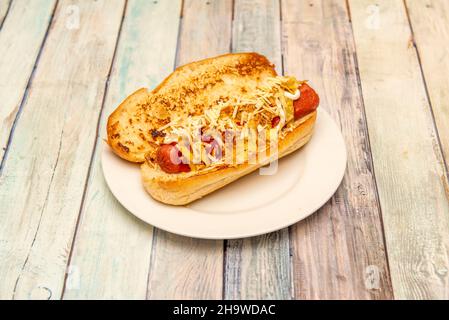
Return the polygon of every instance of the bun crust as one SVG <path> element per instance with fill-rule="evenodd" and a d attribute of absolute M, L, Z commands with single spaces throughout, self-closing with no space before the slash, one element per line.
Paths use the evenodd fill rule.
<path fill-rule="evenodd" d="M 194 172 L 175 174 L 167 174 L 151 167 L 146 163 L 142 164 L 141 168 L 142 182 L 147 192 L 155 199 L 166 204 L 177 205 L 184 205 L 194 201 L 248 174 L 269 163 L 271 159 L 267 157 L 256 164 L 243 164 L 233 167 L 229 167 L 202 174 Z M 312 135 L 317 114 L 316 111 L 299 120 L 299 125 L 292 132 L 288 133 L 284 139 L 280 140 L 278 145 L 279 159 L 297 150 L 306 144 L 310 139 Z"/>

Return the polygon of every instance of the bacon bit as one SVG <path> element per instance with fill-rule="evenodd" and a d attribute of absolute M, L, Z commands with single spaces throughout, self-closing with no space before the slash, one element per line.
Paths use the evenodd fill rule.
<path fill-rule="evenodd" d="M 281 117 L 277 116 L 273 118 L 271 122 L 272 128 L 276 127 L 278 125 L 280 121 L 280 118 Z"/>

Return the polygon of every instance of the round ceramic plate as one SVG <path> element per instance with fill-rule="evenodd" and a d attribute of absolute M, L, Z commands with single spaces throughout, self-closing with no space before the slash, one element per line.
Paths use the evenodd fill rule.
<path fill-rule="evenodd" d="M 102 159 L 102 167 L 107 184 L 114 195 L 125 208 L 142 220 L 163 230 L 190 237 L 213 239 L 228 239 L 248 237 L 263 234 L 284 228 L 307 217 L 321 207 L 335 192 L 342 180 L 345 171 L 347 158 L 345 144 L 339 129 L 327 112 L 321 108 L 318 113 L 314 134 L 308 144 L 294 153 L 279 160 L 277 167 L 265 167 L 263 174 L 258 170 L 195 202 L 181 207 L 166 205 L 152 199 L 142 186 L 139 165 L 127 162 L 114 155 L 107 145 L 103 148 Z"/>

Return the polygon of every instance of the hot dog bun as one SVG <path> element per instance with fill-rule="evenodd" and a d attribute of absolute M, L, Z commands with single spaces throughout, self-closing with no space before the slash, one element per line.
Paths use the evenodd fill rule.
<path fill-rule="evenodd" d="M 154 198 L 164 203 L 175 205 L 184 205 L 218 189 L 272 161 L 274 156 L 280 158 L 300 148 L 310 140 L 316 118 L 316 107 L 305 115 L 290 121 L 278 142 L 278 153 L 259 156 L 256 164 L 244 163 L 231 165 L 223 164 L 207 167 L 203 164 L 198 166 L 192 164 L 190 172 L 169 173 L 161 169 L 163 165 L 158 165 L 156 152 L 166 138 L 165 131 L 175 119 L 183 119 L 201 117 L 219 103 L 221 110 L 232 108 L 235 103 L 253 98 L 254 92 L 270 78 L 277 76 L 274 66 L 263 56 L 256 53 L 241 53 L 224 55 L 188 64 L 177 69 L 156 88 L 150 92 L 146 89 L 140 89 L 125 99 L 109 117 L 107 127 L 108 144 L 117 155 L 131 162 L 142 163 L 141 170 L 143 184 L 147 192 Z M 209 115 L 208 122 L 214 122 Z M 232 111 L 228 110 L 228 118 Z M 234 112 L 233 118 L 239 110 Z"/>

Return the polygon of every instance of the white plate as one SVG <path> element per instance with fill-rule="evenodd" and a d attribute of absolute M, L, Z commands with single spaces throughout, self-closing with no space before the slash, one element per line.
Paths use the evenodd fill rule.
<path fill-rule="evenodd" d="M 344 175 L 347 158 L 345 144 L 339 128 L 324 110 L 319 109 L 314 135 L 308 144 L 298 151 L 280 160 L 276 175 L 260 175 L 258 170 L 223 188 L 187 206 L 179 207 L 162 204 L 154 200 L 147 194 L 142 185 L 139 166 L 125 161 L 114 155 L 108 146 L 103 149 L 102 158 L 102 167 L 107 184 L 114 195 L 123 206 L 140 219 L 163 230 L 190 237 L 212 239 L 227 239 L 240 238 L 258 235 L 281 229 L 301 220 L 313 213 L 329 200 L 340 184 Z"/>

